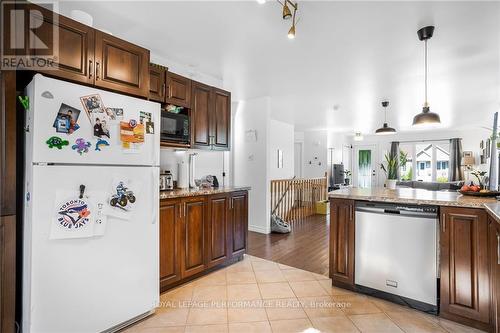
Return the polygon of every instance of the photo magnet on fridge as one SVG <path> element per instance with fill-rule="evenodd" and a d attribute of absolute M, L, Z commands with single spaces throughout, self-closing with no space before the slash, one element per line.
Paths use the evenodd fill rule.
<path fill-rule="evenodd" d="M 140 123 L 144 125 L 146 134 L 154 134 L 154 123 L 152 119 L 152 114 L 149 112 L 140 111 Z"/>
<path fill-rule="evenodd" d="M 108 125 L 110 121 L 106 114 L 94 114 L 92 115 L 93 131 L 93 135 L 96 137 L 101 138 L 105 137 L 110 138 L 110 132 L 108 126 Z"/>
<path fill-rule="evenodd" d="M 121 108 L 106 108 L 106 113 L 110 119 L 114 121 L 117 120 L 121 121 L 123 118 L 123 109 Z"/>
<path fill-rule="evenodd" d="M 90 121 L 92 121 L 92 114 L 101 114 L 105 113 L 105 108 L 102 102 L 101 98 L 99 94 L 93 94 L 86 96 L 80 97 L 81 102 L 88 116 Z"/>
<path fill-rule="evenodd" d="M 56 128 L 56 132 L 61 133 L 71 134 L 80 128 L 80 127 L 77 123 L 81 111 L 66 104 L 62 103 L 57 114 L 52 127 Z"/>
<path fill-rule="evenodd" d="M 93 236 L 93 209 L 92 205 L 86 196 L 80 198 L 76 191 L 57 191 L 55 201 L 55 210 L 49 238 L 54 239 L 83 238 Z"/>

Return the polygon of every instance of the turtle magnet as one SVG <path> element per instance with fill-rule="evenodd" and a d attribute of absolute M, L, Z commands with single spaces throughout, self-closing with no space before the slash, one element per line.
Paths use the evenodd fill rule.
<path fill-rule="evenodd" d="M 83 153 L 88 153 L 89 149 L 88 149 L 91 145 L 91 143 L 82 138 L 77 138 L 79 139 L 76 139 L 75 143 L 72 147 L 73 151 L 74 150 L 81 155 L 83 155 Z"/>
<path fill-rule="evenodd" d="M 65 146 L 69 145 L 69 143 L 67 140 L 63 140 L 63 139 L 57 136 L 51 136 L 46 142 L 46 143 L 50 149 L 51 148 L 57 147 L 55 148 L 62 149 L 64 145 Z"/>
<path fill-rule="evenodd" d="M 95 147 L 95 151 L 101 151 L 101 147 L 108 146 L 109 146 L 109 144 L 106 140 L 102 139 L 99 139 L 96 143 Z"/>

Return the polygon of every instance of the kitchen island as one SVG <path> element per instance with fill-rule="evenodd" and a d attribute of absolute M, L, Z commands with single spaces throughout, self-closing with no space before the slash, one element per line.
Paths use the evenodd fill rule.
<path fill-rule="evenodd" d="M 160 192 L 160 236 L 159 240 L 160 260 L 160 288 L 162 292 L 185 282 L 242 259 L 247 247 L 248 213 L 248 192 L 251 188 L 239 186 L 203 189 L 180 189 Z"/>
<path fill-rule="evenodd" d="M 357 291 L 364 291 L 356 282 L 356 252 L 363 244 L 356 245 L 356 231 L 358 212 L 360 206 L 396 204 L 400 206 L 407 205 L 409 210 L 421 207 L 432 207 L 437 221 L 437 269 L 439 285 L 437 297 L 439 306 L 439 316 L 487 331 L 498 332 L 499 328 L 500 255 L 500 205 L 495 198 L 483 198 L 464 196 L 456 192 L 429 191 L 420 189 L 402 188 L 391 190 L 383 188 L 362 189 L 356 188 L 346 188 L 329 193 L 331 213 L 330 218 L 330 276 L 334 286 Z M 393 243 L 399 241 L 398 235 L 391 235 Z M 427 247 L 433 244 L 422 244 L 422 248 Z M 369 243 L 378 239 L 367 239 Z"/>

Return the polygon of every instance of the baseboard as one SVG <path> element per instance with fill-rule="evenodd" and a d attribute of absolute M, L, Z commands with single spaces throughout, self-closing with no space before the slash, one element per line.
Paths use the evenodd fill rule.
<path fill-rule="evenodd" d="M 264 234 L 269 234 L 270 232 L 269 228 L 264 228 L 259 226 L 249 225 L 248 228 L 249 231 L 251 231 Z"/>

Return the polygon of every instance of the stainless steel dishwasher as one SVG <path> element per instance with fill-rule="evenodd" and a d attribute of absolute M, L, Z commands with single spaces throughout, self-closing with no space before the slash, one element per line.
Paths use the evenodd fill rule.
<path fill-rule="evenodd" d="M 406 304 L 430 312 L 437 312 L 438 296 L 438 229 L 438 208 L 434 206 L 403 205 L 388 203 L 356 202 L 355 222 L 355 283 L 358 287 L 368 287 L 367 290 L 378 291 L 388 294 L 400 296 Z"/>

